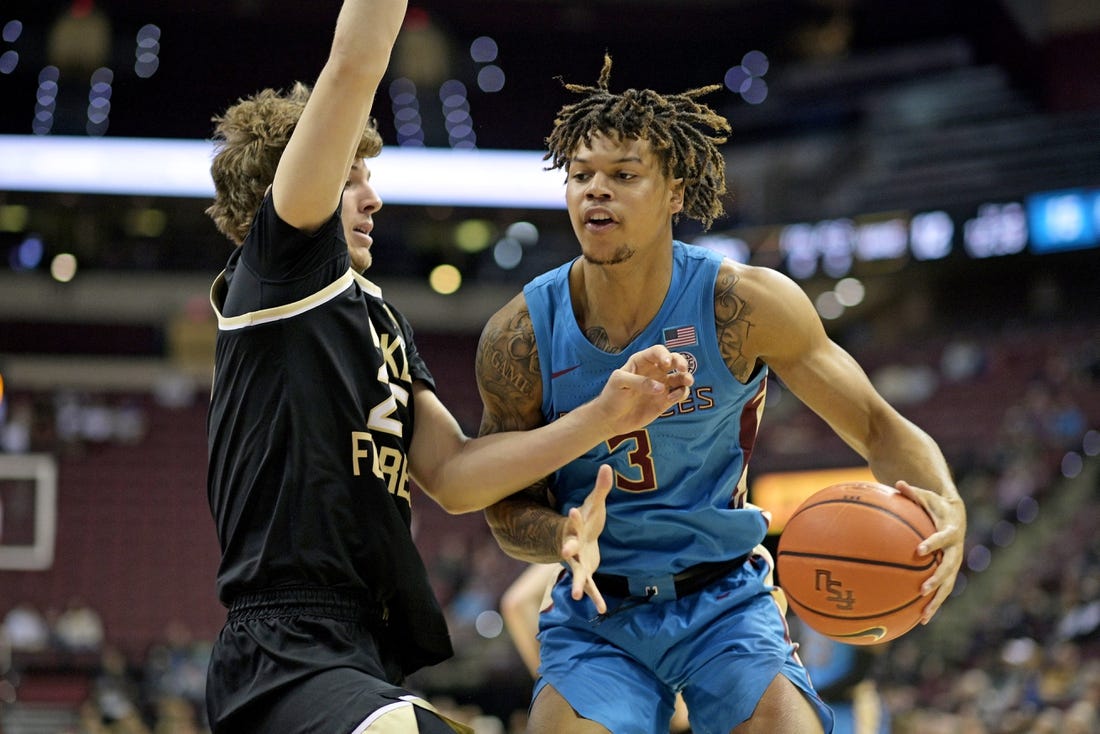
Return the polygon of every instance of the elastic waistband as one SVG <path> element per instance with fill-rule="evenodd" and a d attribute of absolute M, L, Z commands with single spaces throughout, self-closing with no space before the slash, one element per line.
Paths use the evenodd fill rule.
<path fill-rule="evenodd" d="M 652 581 L 632 583 L 630 577 L 598 573 L 593 573 L 593 580 L 602 593 L 618 597 L 638 596 L 647 598 L 656 597 L 682 598 L 687 595 L 697 592 L 718 580 L 745 563 L 751 555 L 747 553 L 734 559 L 696 564 L 675 575 Z"/>
<path fill-rule="evenodd" d="M 287 587 L 269 589 L 241 594 L 234 599 L 229 606 L 228 621 L 237 621 L 255 619 L 302 616 L 318 616 L 347 621 L 362 621 L 366 622 L 385 621 L 388 616 L 387 607 L 366 590 L 335 589 L 320 587 Z"/>

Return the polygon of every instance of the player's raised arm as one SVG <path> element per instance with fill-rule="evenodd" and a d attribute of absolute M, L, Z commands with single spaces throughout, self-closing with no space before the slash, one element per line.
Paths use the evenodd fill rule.
<path fill-rule="evenodd" d="M 285 222 L 301 230 L 312 232 L 329 219 L 339 204 L 344 181 L 369 118 L 374 96 L 388 65 L 391 52 L 406 11 L 407 0 L 346 0 L 339 14 L 329 55 L 276 170 L 272 192 L 276 211 Z"/>

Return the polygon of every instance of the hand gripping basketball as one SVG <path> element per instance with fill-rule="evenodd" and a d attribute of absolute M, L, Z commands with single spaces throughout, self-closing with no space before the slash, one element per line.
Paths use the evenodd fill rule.
<path fill-rule="evenodd" d="M 920 621 L 926 600 L 921 585 L 933 574 L 943 555 L 939 552 L 925 557 L 916 551 L 921 542 L 936 531 L 934 522 L 921 506 L 894 488 L 871 482 L 852 482 L 833 485 L 815 493 L 796 509 L 779 538 L 777 557 L 777 576 L 792 609 L 809 627 L 835 640 L 854 645 L 871 645 L 894 639 L 909 631 Z"/>

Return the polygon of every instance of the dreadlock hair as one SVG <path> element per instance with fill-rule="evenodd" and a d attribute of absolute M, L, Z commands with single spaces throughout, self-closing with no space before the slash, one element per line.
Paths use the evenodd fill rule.
<path fill-rule="evenodd" d="M 302 113 L 312 90 L 309 86 L 299 82 L 284 93 L 269 88 L 241 100 L 213 119 L 215 150 L 211 171 L 215 187 L 215 201 L 205 211 L 213 220 L 218 230 L 238 245 L 242 243 L 249 230 L 269 185 L 273 182 L 276 168 Z M 375 119 L 371 118 L 365 128 L 356 153 L 357 158 L 374 158 L 381 152 L 382 142 Z"/>
<path fill-rule="evenodd" d="M 562 82 L 567 91 L 587 95 L 578 102 L 563 106 L 556 115 L 552 132 L 546 139 L 548 150 L 543 159 L 552 161 L 547 170 L 566 168 L 579 145 L 591 146 L 591 137 L 597 133 L 623 138 L 648 140 L 659 160 L 664 174 L 671 178 L 682 178 L 684 182 L 684 215 L 701 222 L 707 230 L 724 212 L 722 197 L 726 192 L 725 159 L 717 147 L 726 141 L 730 128 L 728 121 L 706 105 L 696 101 L 700 97 L 720 89 L 722 85 L 713 85 L 692 89 L 678 94 L 662 95 L 650 89 L 630 89 L 618 94 L 608 91 L 612 58 L 606 54 L 596 87 Z"/>

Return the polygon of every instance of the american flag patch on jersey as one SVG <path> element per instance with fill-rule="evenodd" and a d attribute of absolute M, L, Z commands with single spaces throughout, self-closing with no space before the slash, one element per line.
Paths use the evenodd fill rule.
<path fill-rule="evenodd" d="M 663 330 L 663 337 L 665 346 L 671 349 L 674 348 L 693 346 L 697 344 L 696 326 L 690 325 L 688 326 L 683 326 L 667 328 Z"/>

